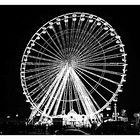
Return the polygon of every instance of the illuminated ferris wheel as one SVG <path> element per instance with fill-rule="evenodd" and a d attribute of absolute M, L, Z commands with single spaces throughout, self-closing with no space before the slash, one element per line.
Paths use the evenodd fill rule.
<path fill-rule="evenodd" d="M 24 52 L 22 59 L 20 72 L 21 76 L 21 83 L 28 102 L 32 105 L 32 109 L 35 110 L 32 114 L 32 117 L 37 114 L 40 114 L 40 116 L 51 116 L 64 115 L 68 114 L 72 110 L 73 110 L 80 115 L 84 114 L 89 117 L 95 115 L 99 113 L 109 105 L 118 94 L 118 93 L 122 91 L 121 87 L 125 81 L 126 63 L 126 54 L 124 50 L 124 45 L 121 40 L 119 35 L 116 32 L 111 25 L 101 18 L 91 14 L 85 13 L 75 12 L 62 15 L 51 20 L 42 26 L 33 36 L 30 40 Z"/>

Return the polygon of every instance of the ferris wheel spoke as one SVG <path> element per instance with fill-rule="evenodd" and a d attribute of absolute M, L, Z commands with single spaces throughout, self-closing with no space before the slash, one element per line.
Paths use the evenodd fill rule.
<path fill-rule="evenodd" d="M 97 91 L 85 78 L 77 71 L 77 72 L 82 79 L 95 91 L 106 103 L 108 102 L 102 95 L 102 94 Z"/>
<path fill-rule="evenodd" d="M 48 87 L 49 83 L 47 83 L 46 80 L 43 84 L 45 85 L 39 85 L 38 87 L 34 88 L 34 90 L 33 90 L 29 93 L 30 97 L 34 96 L 39 90 L 45 89 L 45 87 L 44 86 Z M 36 100 L 35 96 L 33 100 L 35 103 L 35 98 Z M 46 82 L 46 83 L 45 84 L 45 82 Z"/>
<path fill-rule="evenodd" d="M 80 29 L 81 25 L 81 20 L 79 19 L 78 23 L 77 28 L 74 28 L 75 32 L 75 34 L 73 40 L 70 41 L 72 41 L 72 45 L 71 48 L 73 48 L 78 34 L 78 30 Z"/>
<path fill-rule="evenodd" d="M 78 66 L 84 65 L 87 66 L 113 66 L 111 67 L 118 66 L 126 66 L 128 64 L 116 62 L 114 63 L 80 63 L 82 64 Z"/>
<path fill-rule="evenodd" d="M 57 25 L 59 26 L 59 28 L 61 36 L 63 46 L 63 50 L 66 46 L 66 44 L 64 36 L 64 30 L 63 32 L 61 24 Z"/>
<path fill-rule="evenodd" d="M 35 78 L 45 75 L 47 72 L 45 71 L 41 72 L 40 73 L 29 76 L 26 77 L 25 80 L 28 81 Z"/>
<path fill-rule="evenodd" d="M 86 33 L 87 35 L 87 30 L 89 26 L 89 21 L 87 20 L 81 32 L 81 35 L 79 37 L 76 45 L 75 48 L 77 47 L 77 48 L 74 52 L 76 51 L 76 54 L 80 48 L 78 48 L 82 45 L 78 45 L 85 39 Z"/>
<path fill-rule="evenodd" d="M 38 60 L 42 60 L 46 62 L 52 62 L 56 63 L 56 60 L 44 58 L 36 56 L 28 55 L 29 58 L 32 58 L 36 60 L 37 59 Z M 58 62 L 57 61 L 57 63 L 58 63 Z"/>
<path fill-rule="evenodd" d="M 27 87 L 30 88 L 36 85 L 40 82 L 44 82 L 42 81 L 46 80 L 47 76 L 46 78 L 46 75 L 42 76 L 38 81 L 38 79 L 34 81 L 29 84 L 27 84 Z"/>
<path fill-rule="evenodd" d="M 98 38 L 97 37 L 101 32 L 104 28 L 103 27 L 104 25 L 103 24 L 101 25 L 100 26 L 98 29 L 93 35 L 94 38 Z"/>
<path fill-rule="evenodd" d="M 98 25 L 94 23 L 96 23 L 96 19 L 90 28 L 89 31 L 85 36 L 83 40 L 80 44 L 80 45 L 84 46 L 82 45 L 86 43 L 84 42 L 86 42 L 91 38 L 92 34 L 92 33 L 96 27 Z M 82 48 L 83 50 L 83 47 L 81 47 L 80 52 Z"/>
<path fill-rule="evenodd" d="M 40 77 L 47 74 L 48 72 L 49 71 L 51 70 L 45 71 L 44 71 L 37 74 L 34 74 L 30 76 L 28 76 L 24 79 L 27 81 L 35 78 Z M 52 73 L 56 71 L 56 69 L 55 69 L 50 72 L 52 72 Z"/>
<path fill-rule="evenodd" d="M 36 97 L 35 97 L 33 101 L 36 103 L 42 98 L 43 98 L 43 95 L 44 97 L 47 91 L 48 86 L 47 86 L 43 89 L 42 90 Z"/>
<path fill-rule="evenodd" d="M 108 48 L 100 51 L 97 51 L 97 50 L 99 50 L 100 47 L 98 47 L 97 49 L 92 52 L 92 54 L 91 54 L 91 52 L 87 52 L 87 54 L 86 54 L 86 59 L 88 56 L 91 57 L 91 55 L 92 55 L 92 57 L 94 58 L 94 57 L 98 56 L 102 54 L 105 55 L 107 53 L 115 50 L 120 49 L 120 46 L 119 46 L 120 44 L 116 44 L 116 45 L 107 48 Z M 97 52 L 96 51 L 97 51 Z M 84 58 L 84 57 L 83 58 Z"/>
<path fill-rule="evenodd" d="M 97 37 L 103 29 L 103 24 L 102 27 L 101 25 L 99 29 L 98 27 L 98 30 L 94 33 L 93 34 L 85 43 L 84 41 L 85 45 L 89 46 L 87 45 L 89 45 L 93 42 L 94 44 L 95 41 L 100 39 L 101 38 L 97 38 Z"/>
<path fill-rule="evenodd" d="M 68 19 L 66 17 L 65 22 L 65 33 L 64 33 L 66 36 L 66 45 L 69 49 L 69 42 L 70 44 L 69 39 L 69 31 L 68 33 L 69 29 L 68 24 Z"/>
<path fill-rule="evenodd" d="M 95 41 L 97 39 L 99 41 L 101 41 L 105 38 L 110 35 L 110 30 L 109 29 L 105 31 L 102 35 L 98 36 L 104 29 L 103 24 L 99 29 L 97 34 L 95 35 L 94 36 Z"/>
<path fill-rule="evenodd" d="M 48 86 L 50 81 L 48 81 L 48 77 L 47 76 L 44 80 L 43 78 L 41 85 L 40 82 L 41 82 L 39 78 L 37 81 L 39 85 L 35 88 L 33 88 L 35 89 L 30 92 L 30 96 L 34 95 L 34 94 L 40 90 L 40 89 L 46 87 L 44 86 Z M 51 81 L 54 80 L 54 77 L 52 77 Z M 51 78 L 51 77 L 50 76 L 50 78 Z"/>
<path fill-rule="evenodd" d="M 104 69 L 94 68 L 95 67 L 82 66 L 83 65 L 79 66 L 84 69 L 92 70 L 101 72 L 106 73 L 108 73 L 114 75 L 122 76 L 123 74 L 123 73 L 112 71 Z"/>
<path fill-rule="evenodd" d="M 55 42 L 53 38 L 50 35 L 47 30 L 46 30 L 47 35 L 49 36 L 49 38 L 52 40 L 53 43 L 56 47 L 59 52 L 59 53 L 53 47 L 51 47 L 55 52 L 57 52 L 58 55 L 63 58 L 63 54 L 62 54 L 62 48 L 61 48 L 61 45 L 59 41 L 59 46 Z M 55 35 L 58 41 L 58 36 L 55 34 Z M 46 40 L 45 41 L 48 44 L 48 42 Z M 59 47 L 60 46 L 60 48 Z M 56 32 L 55 32 L 56 33 Z M 60 54 L 59 53 L 60 53 Z"/>
<path fill-rule="evenodd" d="M 50 85 L 52 84 L 49 84 L 55 80 L 55 77 L 51 77 L 53 78 L 49 77 L 51 78 L 51 82 L 46 79 L 45 78 L 45 82 L 41 84 L 42 88 L 41 87 L 42 91 L 34 98 L 34 102 L 36 102 L 41 99 L 42 96 L 45 95 L 49 86 Z"/>
<path fill-rule="evenodd" d="M 40 78 L 39 78 L 33 82 L 32 82 L 26 86 L 29 88 L 39 83 L 40 81 L 40 83 L 47 79 L 49 81 L 48 79 L 53 78 L 51 79 L 52 81 L 56 74 L 57 75 L 58 74 L 57 70 L 55 73 L 54 71 L 51 75 L 51 73 L 47 76 L 46 74 Z"/>
<path fill-rule="evenodd" d="M 98 25 L 94 24 L 97 22 L 95 21 L 93 25 L 91 27 L 88 33 L 87 33 L 83 39 L 79 44 L 80 49 L 76 49 L 78 50 L 77 53 L 79 53 L 83 48 L 84 50 L 85 46 L 87 46 L 89 42 L 93 41 L 94 40 L 95 40 L 94 34 L 92 34 L 92 33 L 96 27 Z"/>
<path fill-rule="evenodd" d="M 29 93 L 29 94 L 31 97 L 35 94 L 40 90 L 42 89 L 42 85 L 39 84 L 39 85 L 30 92 Z M 45 80 L 45 82 L 46 82 L 46 81 Z"/>
<path fill-rule="evenodd" d="M 60 40 L 54 27 L 52 29 L 56 38 L 61 49 L 60 49 L 62 53 L 63 58 L 64 56 L 64 54 L 62 44 Z"/>
<path fill-rule="evenodd" d="M 116 38 L 113 37 L 106 41 L 102 43 L 99 43 L 101 41 L 97 40 L 93 42 L 92 44 L 88 45 L 88 47 L 91 47 L 91 51 L 93 51 L 98 48 L 99 49 L 99 48 L 102 48 L 103 49 L 103 47 L 107 46 L 108 44 L 112 43 L 112 42 L 117 40 Z M 81 51 L 80 56 L 82 57 L 82 56 L 86 56 L 87 51 L 85 51 L 85 49 L 83 51 Z M 97 46 L 96 45 L 97 45 Z M 96 46 L 96 47 L 95 46 Z M 85 51 L 85 52 L 84 51 Z M 83 53 L 83 54 L 82 54 Z"/>
<path fill-rule="evenodd" d="M 119 44 L 115 45 L 103 50 L 103 51 L 96 52 L 94 50 L 93 55 L 94 57 L 99 56 L 99 55 L 108 53 L 109 52 L 113 51 L 121 48 L 120 47 Z M 94 52 L 95 52 L 95 53 Z"/>
<path fill-rule="evenodd" d="M 95 44 L 96 47 L 93 48 L 93 53 L 96 52 L 98 51 L 96 50 L 100 50 L 99 49 L 104 47 L 108 45 L 114 41 L 117 41 L 115 40 L 117 39 L 114 38 L 110 39 L 110 41 L 106 40 L 108 41 L 101 43 L 103 44 L 98 43 L 97 46 Z M 111 50 L 112 49 L 116 47 L 119 47 L 117 46 L 121 44 L 117 44 L 115 45 L 110 47 Z M 101 40 L 98 39 L 99 43 Z M 105 48 L 104 51 L 106 50 Z M 113 48 L 111 48 L 111 47 L 112 47 Z"/>
<path fill-rule="evenodd" d="M 72 21 L 70 33 L 70 38 L 69 51 L 71 55 L 72 42 L 73 43 L 74 38 L 75 24 L 75 22 L 77 21 L 73 20 L 77 18 L 73 18 Z"/>
<path fill-rule="evenodd" d="M 98 82 L 83 72 L 77 69 L 76 71 L 77 71 L 84 75 L 90 79 L 94 82 L 102 87 L 108 91 L 113 94 L 116 94 L 114 92 L 107 88 L 99 82 Z"/>
<path fill-rule="evenodd" d="M 55 65 L 53 66 L 57 65 L 56 66 L 60 63 L 52 63 L 44 62 L 46 63 L 38 62 L 28 62 L 30 61 L 24 63 L 27 65 L 40 66 L 50 66 Z"/>
<path fill-rule="evenodd" d="M 97 36 L 94 36 L 94 33 L 91 38 L 89 38 L 91 39 L 84 43 L 86 44 L 83 46 L 88 46 L 92 48 L 97 45 L 101 43 L 98 42 L 100 42 L 110 34 L 107 30 L 103 35 L 97 38 Z M 111 42 L 111 37 L 110 40 Z M 114 37 L 113 36 L 113 38 L 114 38 Z M 108 38 L 108 40 L 109 40 L 109 39 Z"/>
<path fill-rule="evenodd" d="M 117 45 L 114 45 L 105 49 L 102 51 L 100 51 L 98 52 L 99 49 L 103 47 L 101 46 L 100 48 L 100 45 L 96 47 L 98 49 L 93 48 L 93 55 L 96 56 L 97 56 L 103 53 L 104 54 L 111 51 L 118 49 L 120 49 L 120 44 L 115 44 Z"/>
<path fill-rule="evenodd" d="M 60 49 L 59 49 L 59 47 L 56 45 L 56 43 L 54 42 L 53 38 L 50 35 L 47 30 L 45 31 L 55 46 L 59 50 L 57 51 L 54 48 L 42 35 L 37 33 L 37 34 L 50 48 L 53 49 L 53 51 L 55 51 L 55 53 L 57 53 L 55 54 L 50 51 L 49 52 L 51 52 L 52 54 L 55 55 L 58 59 L 61 59 L 62 58 L 62 55 L 59 54 L 58 51 L 61 53 Z M 43 49 L 48 51 L 49 50 L 44 47 L 44 46 L 41 46 Z M 56 55 L 56 54 L 58 54 Z M 39 43 L 38 43 L 39 44 Z M 57 56 L 58 55 L 58 56 Z"/>
<path fill-rule="evenodd" d="M 60 69 L 60 66 L 58 66 L 48 65 L 48 66 L 36 68 L 29 69 L 25 70 L 25 73 L 34 72 L 38 71 L 49 70 L 50 72 L 50 68 L 51 69 L 55 70 L 53 69 L 58 70 Z"/>
<path fill-rule="evenodd" d="M 53 64 L 51 65 L 50 63 L 50 65 L 43 67 L 32 68 L 31 70 L 31 68 L 26 70 L 25 69 L 25 73 L 35 72 L 44 71 L 45 70 L 49 72 L 51 70 L 55 70 L 59 71 L 61 67 L 62 66 L 53 66 Z"/>
<path fill-rule="evenodd" d="M 84 61 L 89 62 L 95 62 L 103 60 L 109 60 L 110 59 L 122 57 L 124 54 L 123 53 L 119 53 L 119 54 L 110 55 L 101 57 L 93 58 L 91 58 L 83 59 L 83 62 L 86 62 Z M 82 60 L 81 61 L 82 63 Z"/>
<path fill-rule="evenodd" d="M 52 55 L 54 55 L 54 56 L 49 55 L 40 51 L 39 51 L 31 47 L 31 50 L 35 51 L 50 58 L 51 58 L 58 61 L 60 61 L 62 59 L 51 51 L 47 49 L 44 49 L 47 50 L 49 53 L 51 53 Z M 35 42 L 37 45 L 41 46 L 42 48 L 45 48 L 41 45 L 39 43 Z M 54 56 L 56 56 L 54 57 Z"/>
<path fill-rule="evenodd" d="M 102 43 L 98 43 L 100 42 L 100 40 L 96 40 L 98 41 L 93 45 L 92 43 L 90 46 L 92 45 L 93 49 L 93 51 L 96 50 L 96 52 L 99 48 L 99 45 L 103 50 L 103 46 L 104 47 L 112 43 L 113 42 L 117 41 L 118 39 L 114 37 L 111 38 L 107 40 Z"/>
<path fill-rule="evenodd" d="M 119 83 L 110 79 L 99 75 L 91 72 L 82 68 L 78 68 L 80 67 L 76 68 L 82 71 L 84 71 L 92 75 L 100 78 L 115 84 L 118 85 L 119 85 Z"/>
<path fill-rule="evenodd" d="M 44 81 L 42 79 L 42 83 L 41 85 L 38 81 L 35 81 L 39 83 L 36 84 L 40 84 L 38 86 L 31 91 L 30 90 L 29 94 L 31 97 L 34 95 L 40 90 L 44 89 L 44 86 L 48 86 L 49 84 L 47 80 L 45 78 Z M 31 85 L 29 88 L 30 89 Z"/>
<path fill-rule="evenodd" d="M 81 27 L 83 22 L 82 18 L 83 19 L 85 18 L 81 17 L 80 17 L 79 21 L 80 21 L 77 28 L 76 32 L 77 34 L 75 36 L 75 42 L 72 43 L 74 43 L 73 46 L 74 44 L 73 48 L 72 53 L 76 51 L 77 50 L 77 46 L 79 39 L 79 37 L 80 39 L 82 35 L 81 31 Z"/>
<path fill-rule="evenodd" d="M 81 27 L 82 25 L 81 16 L 78 22 L 77 28 L 75 34 L 75 35 L 72 41 L 71 52 L 73 53 L 74 52 L 77 39 L 80 33 Z"/>

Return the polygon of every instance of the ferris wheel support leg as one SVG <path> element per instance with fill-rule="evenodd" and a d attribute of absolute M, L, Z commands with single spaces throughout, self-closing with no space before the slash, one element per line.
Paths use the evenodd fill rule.
<path fill-rule="evenodd" d="M 77 89 L 79 86 L 80 92 L 77 93 L 79 93 L 79 96 L 82 102 L 84 108 L 86 112 L 87 116 L 89 116 L 90 120 L 94 119 L 93 118 L 93 115 L 91 114 L 94 114 L 95 121 L 96 119 L 98 124 L 102 121 L 97 117 L 99 116 L 97 116 L 93 113 L 97 111 L 94 105 L 93 105 L 91 100 L 89 96 L 90 94 L 86 88 L 80 80 L 77 75 L 74 74 L 74 71 L 73 74 L 74 75 L 75 75 L 74 78 L 76 77 L 78 78 L 74 80 L 75 82 L 76 88 L 77 86 Z M 79 85 L 76 84 L 77 83 L 79 83 Z M 77 90 L 78 91 L 78 89 Z"/>
<path fill-rule="evenodd" d="M 71 74 L 73 78 L 74 84 L 75 82 L 75 87 L 78 89 L 76 90 L 80 92 L 78 92 L 80 98 L 85 111 L 88 117 L 89 115 L 90 117 L 90 114 L 92 111 L 89 104 L 86 99 L 85 97 L 87 96 L 86 93 L 86 92 L 83 87 L 83 85 L 76 73 L 75 73 L 73 69 L 71 72 Z"/>
<path fill-rule="evenodd" d="M 28 124 L 30 124 L 33 120 L 37 113 L 37 110 L 35 109 L 33 109 L 30 115 L 28 120 Z"/>
<path fill-rule="evenodd" d="M 78 100 L 76 102 L 78 109 L 79 114 L 82 114 L 82 110 L 80 104 L 77 91 L 76 90 L 74 85 L 74 92 L 75 98 Z"/>
<path fill-rule="evenodd" d="M 51 100 L 52 100 L 53 96 L 54 95 L 59 83 L 60 83 L 60 81 L 63 75 L 65 68 L 63 68 L 63 69 L 58 76 L 57 78 L 56 76 L 56 78 L 49 89 L 46 94 L 46 96 L 49 94 L 53 87 L 53 91 L 51 92 L 50 99 L 48 101 L 42 114 L 44 115 L 46 111 L 46 110 L 50 104 Z M 40 107 L 43 103 L 45 101 L 46 97 L 45 96 L 39 104 L 38 107 L 39 109 Z"/>
<path fill-rule="evenodd" d="M 66 84 L 68 79 L 68 76 L 69 76 L 69 69 L 67 71 L 63 79 L 61 86 L 59 89 L 57 93 L 56 99 L 58 97 L 58 101 L 56 102 L 55 109 L 54 109 L 54 115 L 56 115 L 57 114 L 58 108 L 65 88 L 66 88 Z M 52 106 L 55 104 L 53 103 Z M 49 113 L 50 111 L 48 112 Z M 58 96 L 59 96 L 59 97 Z M 49 109 L 50 110 L 50 109 Z"/>
<path fill-rule="evenodd" d="M 63 85 L 59 94 L 60 94 L 57 101 L 56 102 L 56 103 L 53 115 L 57 115 L 59 105 L 64 91 L 64 89 L 66 85 L 66 80 L 65 83 Z"/>
<path fill-rule="evenodd" d="M 64 81 L 65 78 L 63 78 L 63 75 L 65 74 L 66 67 L 65 68 L 63 68 L 63 70 L 61 72 L 57 80 L 57 83 L 55 84 L 54 88 L 51 94 L 49 101 L 47 103 L 43 111 L 43 114 L 45 114 L 48 108 L 49 107 L 49 109 L 47 113 L 47 115 L 49 115 L 50 111 L 52 109 L 53 106 L 52 105 L 55 103 L 57 98 L 56 98 L 57 97 L 59 92 L 57 91 L 56 95 L 55 95 L 55 98 L 53 99 L 53 96 L 55 93 L 57 89 L 60 91 L 61 88 L 63 84 L 63 82 L 61 83 L 60 87 L 58 88 L 58 85 L 60 84 L 61 80 L 63 78 L 63 81 Z M 50 105 L 51 107 L 49 107 Z M 51 102 L 51 101 L 53 101 Z M 53 99 L 53 100 L 52 99 Z"/>
<path fill-rule="evenodd" d="M 56 103 L 54 111 L 55 109 L 56 111 L 56 105 L 58 104 L 57 99 L 59 95 L 59 94 L 63 94 L 62 89 L 62 85 L 64 88 L 63 84 L 64 83 L 62 83 L 57 92 L 54 99 L 53 100 L 51 104 L 47 113 L 47 115 L 49 115 L 55 103 Z M 52 113 L 55 115 L 57 114 Z"/>
<path fill-rule="evenodd" d="M 65 114 L 66 112 L 67 89 L 65 90 L 65 93 L 64 93 L 63 103 L 62 103 L 62 114 Z M 67 88 L 67 87 L 66 87 Z"/>

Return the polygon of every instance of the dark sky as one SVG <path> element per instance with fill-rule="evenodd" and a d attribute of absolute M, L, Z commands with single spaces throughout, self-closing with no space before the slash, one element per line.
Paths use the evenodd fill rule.
<path fill-rule="evenodd" d="M 140 88 L 139 76 L 140 74 L 139 69 L 140 61 L 139 63 L 140 31 L 140 6 L 95 6 L 91 5 L 89 6 L 0 6 L 0 62 L 1 60 L 0 67 L 0 116 L 13 115 L 13 116 L 17 113 L 24 117 L 28 117 L 30 113 L 30 107 L 29 103 L 25 103 L 26 99 L 22 92 L 22 88 L 20 82 L 20 65 L 23 52 L 28 42 L 34 33 L 44 24 L 48 21 L 55 17 L 65 13 L 74 12 L 87 12 L 98 16 L 102 18 L 111 24 L 115 28 L 117 32 L 121 37 L 122 40 L 125 45 L 125 50 L 128 55 L 127 58 L 128 68 L 126 80 L 128 81 L 124 85 L 123 89 L 123 93 L 120 93 L 119 98 L 119 108 L 123 108 L 127 109 L 128 113 L 132 115 L 134 111 L 135 112 L 140 111 L 140 99 L 139 86 Z"/>

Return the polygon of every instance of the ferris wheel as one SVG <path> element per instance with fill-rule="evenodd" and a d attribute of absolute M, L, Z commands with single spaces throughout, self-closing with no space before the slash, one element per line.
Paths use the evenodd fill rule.
<path fill-rule="evenodd" d="M 126 70 L 126 54 L 124 49 L 124 45 L 121 40 L 119 36 L 111 25 L 103 19 L 91 14 L 86 13 L 74 12 L 75 13 L 70 13 L 59 16 L 49 21 L 40 28 L 33 36 L 28 43 L 23 55 L 21 65 L 20 72 L 21 78 L 21 82 L 25 96 L 27 97 L 27 102 L 31 102 L 32 110 L 35 110 L 32 116 L 36 115 L 38 113 L 42 116 L 52 116 L 63 115 L 67 114 L 72 110 L 81 115 L 84 114 L 87 116 L 91 116 L 95 115 L 99 113 L 105 109 L 122 90 L 123 82 L 125 82 Z"/>

